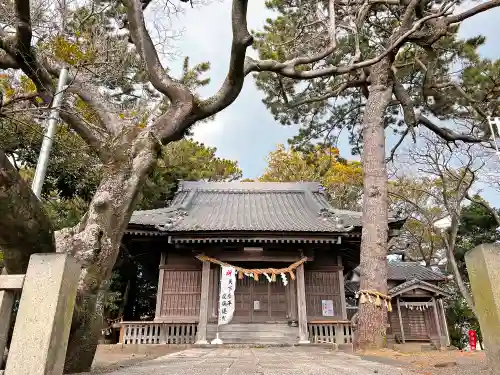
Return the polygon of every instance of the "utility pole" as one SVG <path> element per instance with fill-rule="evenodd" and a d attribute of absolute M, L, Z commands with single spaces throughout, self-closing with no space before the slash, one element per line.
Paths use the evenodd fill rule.
<path fill-rule="evenodd" d="M 58 80 L 58 84 L 56 93 L 54 97 L 47 127 L 43 140 L 39 156 L 34 179 L 32 185 L 32 189 L 35 195 L 40 199 L 42 190 L 42 188 L 46 173 L 51 149 L 56 131 L 57 124 L 59 117 L 59 111 L 66 87 L 66 83 L 68 75 L 68 71 L 67 68 L 62 68 Z"/>
<path fill-rule="evenodd" d="M 35 173 L 34 179 L 32 185 L 32 189 L 37 198 L 40 200 L 43 185 L 46 174 L 50 153 L 52 146 L 54 137 L 56 133 L 57 124 L 59 117 L 59 111 L 64 96 L 64 92 L 66 88 L 66 84 L 68 76 L 68 69 L 64 66 L 60 72 L 58 80 L 57 90 L 53 99 L 46 131 L 44 135 Z M 60 9 L 59 9 L 61 17 L 60 31 L 62 35 L 65 29 L 66 7 L 66 1 L 62 0 Z"/>

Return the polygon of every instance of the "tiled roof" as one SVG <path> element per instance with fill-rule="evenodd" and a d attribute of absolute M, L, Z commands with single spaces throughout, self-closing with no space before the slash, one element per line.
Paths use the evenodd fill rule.
<path fill-rule="evenodd" d="M 426 281 L 442 281 L 446 279 L 446 278 L 441 272 L 435 271 L 416 262 L 390 262 L 388 265 L 388 279 L 391 280 L 399 281 L 416 279 Z"/>
<path fill-rule="evenodd" d="M 418 287 L 419 286 L 423 286 L 437 291 L 445 295 L 449 295 L 449 293 L 443 289 L 435 285 L 426 282 L 421 280 L 413 279 L 408 281 L 407 281 L 393 288 L 388 291 L 389 296 L 393 296 L 404 290 L 414 286 Z"/>
<path fill-rule="evenodd" d="M 425 282 L 432 281 L 445 281 L 446 277 L 441 272 L 435 271 L 420 264 L 415 262 L 390 262 L 388 265 L 388 281 L 405 281 L 402 285 L 406 284 L 406 282 L 410 282 L 421 281 Z M 345 281 L 345 292 L 353 294 L 359 290 L 359 282 L 351 281 Z M 359 274 L 359 266 L 354 271 Z"/>
<path fill-rule="evenodd" d="M 332 207 L 324 195 L 320 184 L 312 182 L 291 183 L 243 182 L 189 182 L 183 181 L 171 205 L 166 208 L 134 212 L 129 224 L 161 228 L 169 232 L 248 231 L 295 232 L 314 232 L 318 233 L 339 232 L 346 232 L 361 225 L 361 212 L 339 210 Z M 389 221 L 398 222 L 394 218 Z"/>

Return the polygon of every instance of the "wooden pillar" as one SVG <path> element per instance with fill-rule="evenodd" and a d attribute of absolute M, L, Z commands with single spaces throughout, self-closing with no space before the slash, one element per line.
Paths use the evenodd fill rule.
<path fill-rule="evenodd" d="M 401 298 L 397 297 L 397 302 L 398 314 L 400 326 L 401 333 L 403 344 L 405 343 L 405 338 L 403 322 L 402 318 L 401 309 L 400 299 Z"/>
<path fill-rule="evenodd" d="M 161 255 L 159 268 L 159 275 L 157 293 L 156 307 L 155 316 L 155 320 L 156 320 L 160 319 L 161 315 L 161 311 L 163 294 L 162 289 L 163 289 L 164 279 L 165 269 L 164 269 L 166 262 L 166 253 L 162 251 Z"/>
<path fill-rule="evenodd" d="M 445 346 L 443 333 L 442 333 L 440 321 L 438 312 L 438 308 L 437 303 L 435 297 L 432 297 L 432 301 L 434 314 L 435 322 L 438 335 L 440 344 L 441 347 Z"/>
<path fill-rule="evenodd" d="M 443 302 L 442 299 L 439 299 L 438 301 L 440 308 L 441 314 L 444 330 L 446 346 L 450 346 L 451 344 L 449 332 L 446 319 L 446 315 Z"/>
<path fill-rule="evenodd" d="M 305 288 L 305 278 L 304 265 L 302 264 L 297 267 L 296 272 L 297 294 L 298 315 L 299 335 L 299 344 L 309 344 L 310 342 L 308 338 L 307 319 L 306 299 Z"/>
<path fill-rule="evenodd" d="M 209 297 L 210 275 L 210 262 L 206 261 L 202 261 L 202 276 L 201 293 L 200 302 L 199 321 L 198 326 L 197 339 L 196 344 L 208 344 L 207 339 L 207 329 L 208 317 Z"/>
<path fill-rule="evenodd" d="M 339 278 L 340 297 L 341 299 L 341 316 L 342 320 L 347 320 L 347 309 L 345 291 L 344 278 L 343 273 L 342 258 L 339 254 L 338 258 L 339 272 L 338 270 Z"/>

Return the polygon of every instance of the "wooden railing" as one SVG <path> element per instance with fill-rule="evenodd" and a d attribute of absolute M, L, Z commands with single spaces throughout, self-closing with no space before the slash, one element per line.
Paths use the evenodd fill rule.
<path fill-rule="evenodd" d="M 344 321 L 326 322 L 328 321 L 321 322 L 313 321 L 308 324 L 309 339 L 311 343 L 334 343 L 339 345 L 346 344 L 352 344 L 353 342 L 351 323 L 350 321 Z"/>
<path fill-rule="evenodd" d="M 124 344 L 194 344 L 196 341 L 197 327 L 197 323 L 169 323 L 147 322 L 122 322 L 121 325 L 120 338 L 120 342 Z"/>

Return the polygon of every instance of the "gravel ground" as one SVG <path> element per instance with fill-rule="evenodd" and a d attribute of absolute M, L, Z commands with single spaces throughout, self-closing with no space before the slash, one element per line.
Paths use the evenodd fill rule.
<path fill-rule="evenodd" d="M 453 351 L 435 351 L 412 353 L 402 353 L 390 350 L 384 350 L 380 351 L 363 353 L 364 358 L 368 357 L 373 360 L 377 360 L 386 363 L 393 362 L 395 366 L 407 368 L 419 374 L 426 375 L 468 375 L 487 374 L 487 368 L 485 354 L 484 352 L 462 352 L 457 350 Z"/>
<path fill-rule="evenodd" d="M 360 353 L 355 353 L 365 360 L 390 365 L 404 369 L 419 375 L 468 375 L 487 374 L 486 359 L 483 351 L 474 353 L 457 351 L 438 351 L 411 353 L 402 353 L 391 350 L 382 350 Z M 78 375 L 102 375 L 139 364 L 142 362 L 154 359 L 170 353 L 181 351 L 183 349 L 164 349 L 160 351 L 145 351 L 145 353 L 138 353 L 128 352 L 107 346 L 101 346 L 97 351 L 92 371 L 87 373 L 82 373 Z"/>
<path fill-rule="evenodd" d="M 120 350 L 120 345 L 100 345 L 97 350 L 91 372 L 80 373 L 74 375 L 98 375 L 107 374 L 114 371 L 136 365 L 142 362 L 154 359 L 165 355 L 183 350 L 182 348 L 161 348 L 161 350 L 146 350 L 142 353 L 138 352 L 124 350 Z"/>

